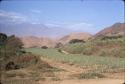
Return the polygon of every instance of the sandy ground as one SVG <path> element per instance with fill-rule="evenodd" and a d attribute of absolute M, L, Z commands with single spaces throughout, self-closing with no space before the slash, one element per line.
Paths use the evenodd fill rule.
<path fill-rule="evenodd" d="M 40 84 L 123 84 L 124 82 L 124 80 L 118 79 L 90 79 L 88 80 L 70 80 L 56 81 L 57 82 L 52 81 L 40 82 Z"/>

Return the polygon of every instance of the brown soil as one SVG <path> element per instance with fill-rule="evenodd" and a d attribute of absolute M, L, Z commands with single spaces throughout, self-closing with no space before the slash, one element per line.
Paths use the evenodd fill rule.
<path fill-rule="evenodd" d="M 123 84 L 124 81 L 119 79 L 90 79 L 88 80 L 68 80 L 58 81 L 54 82 L 56 81 L 52 81 L 40 82 L 40 84 Z"/>
<path fill-rule="evenodd" d="M 79 73 L 85 72 L 89 70 L 88 68 L 84 68 L 84 69 L 74 65 L 66 63 L 63 63 L 52 60 L 44 58 L 40 58 L 44 61 L 45 61 L 52 66 L 57 68 L 64 69 L 64 71 L 55 72 L 55 75 L 61 80 L 53 81 L 54 80 L 39 81 L 40 84 L 123 84 L 124 80 L 123 81 L 124 77 L 124 73 L 121 73 L 109 74 L 110 73 L 104 74 L 108 77 L 104 79 L 87 79 L 89 80 L 85 79 L 81 80 L 83 79 L 77 79 L 74 77 L 71 76 L 75 74 L 81 74 Z"/>

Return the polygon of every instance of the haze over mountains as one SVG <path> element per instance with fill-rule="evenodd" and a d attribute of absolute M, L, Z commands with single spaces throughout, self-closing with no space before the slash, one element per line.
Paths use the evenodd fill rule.
<path fill-rule="evenodd" d="M 37 37 L 41 36 L 45 36 L 56 37 L 58 35 L 64 35 L 69 33 L 70 32 L 74 32 L 71 30 L 66 28 L 56 27 L 50 27 L 43 24 L 39 24 L 25 23 L 21 23 L 17 24 L 19 23 L 14 24 L 10 23 L 12 24 L 0 23 L 0 31 L 3 32 L 4 32 L 10 35 L 13 34 L 17 35 L 18 36 L 37 36 Z"/>

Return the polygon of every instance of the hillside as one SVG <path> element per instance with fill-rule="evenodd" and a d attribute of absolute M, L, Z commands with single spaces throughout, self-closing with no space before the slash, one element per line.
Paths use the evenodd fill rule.
<path fill-rule="evenodd" d="M 21 39 L 23 43 L 25 48 L 34 47 L 43 47 L 41 46 L 54 47 L 56 43 L 56 42 L 50 38 L 46 37 L 39 37 L 41 38 L 33 36 L 28 36 L 30 37 L 22 37 Z"/>
<path fill-rule="evenodd" d="M 80 43 L 68 44 L 63 47 L 62 50 L 69 52 L 67 53 L 78 54 L 90 55 L 95 56 L 105 56 L 120 57 L 125 57 L 124 54 L 125 54 L 124 50 L 125 50 L 125 24 L 123 23 L 117 23 L 115 24 L 110 27 L 108 27 L 99 32 L 96 35 L 92 36 L 96 39 L 90 39 L 87 41 L 85 42 L 87 43 Z M 97 38 L 100 37 L 102 38 Z"/>
<path fill-rule="evenodd" d="M 56 43 L 60 42 L 64 44 L 69 42 L 70 40 L 75 39 L 86 40 L 90 37 L 93 36 L 87 33 L 72 33 L 70 34 L 65 36 L 60 39 L 59 37 L 59 40 L 50 38 L 48 37 L 38 37 L 32 36 L 22 37 L 21 39 L 23 43 L 25 48 L 34 47 L 40 47 L 44 46 L 51 47 L 55 47 Z"/>
<path fill-rule="evenodd" d="M 92 35 L 88 33 L 72 33 L 70 34 L 65 36 L 60 39 L 59 38 L 59 42 L 63 43 L 63 44 L 67 43 L 71 40 L 73 39 L 77 39 L 86 41 L 87 40 L 91 37 L 92 37 Z"/>
<path fill-rule="evenodd" d="M 115 24 L 109 27 L 105 28 L 96 34 L 95 37 L 102 36 L 115 36 L 120 35 L 125 36 L 125 23 L 115 23 Z"/>
<path fill-rule="evenodd" d="M 68 35 L 66 35 L 61 38 L 58 39 L 60 40 L 55 39 L 57 40 L 47 37 L 37 37 L 33 36 L 23 37 L 21 39 L 24 44 L 24 47 L 28 48 L 29 47 L 40 47 L 44 46 L 51 47 L 55 47 L 56 43 L 61 42 L 62 44 L 66 44 L 67 43 L 71 40 L 73 39 L 77 39 L 87 41 L 91 36 L 92 38 L 92 35 L 88 33 L 82 32 L 83 33 L 79 33 L 73 32 L 75 33 L 71 33 Z M 107 36 L 116 36 L 120 35 L 125 36 L 125 24 L 123 23 L 117 23 L 113 25 L 102 30 L 96 34 L 95 33 L 94 37 Z"/>

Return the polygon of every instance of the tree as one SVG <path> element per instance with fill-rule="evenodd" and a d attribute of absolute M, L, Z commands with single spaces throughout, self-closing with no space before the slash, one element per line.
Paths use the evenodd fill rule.
<path fill-rule="evenodd" d="M 5 43 L 7 39 L 7 35 L 3 33 L 0 33 L 0 46 L 3 46 Z"/>
<path fill-rule="evenodd" d="M 0 61 L 5 58 L 4 57 L 3 55 L 7 56 L 6 55 L 6 47 L 5 47 L 7 39 L 7 35 L 3 33 L 0 33 Z M 5 54 L 2 53 L 5 52 Z"/>
<path fill-rule="evenodd" d="M 80 42 L 85 43 L 85 41 L 83 40 L 77 39 L 73 39 L 68 42 L 70 43 L 79 43 Z"/>
<path fill-rule="evenodd" d="M 63 46 L 63 44 L 59 42 L 59 43 L 56 44 L 55 48 L 59 48 Z"/>
<path fill-rule="evenodd" d="M 47 49 L 49 47 L 45 46 L 40 47 L 43 49 Z"/>
<path fill-rule="evenodd" d="M 10 53 L 12 55 L 16 55 L 21 51 L 23 44 L 21 40 L 17 37 L 14 36 L 16 35 L 12 35 L 8 37 L 7 41 L 6 46 L 8 53 Z"/>
<path fill-rule="evenodd" d="M 19 38 L 14 36 L 15 35 L 9 36 L 5 35 L 7 34 L 0 33 L 0 53 L 1 57 L 0 55 L 0 60 L 4 60 L 4 61 L 12 57 L 17 56 L 20 52 L 23 45 L 20 39 Z"/>

